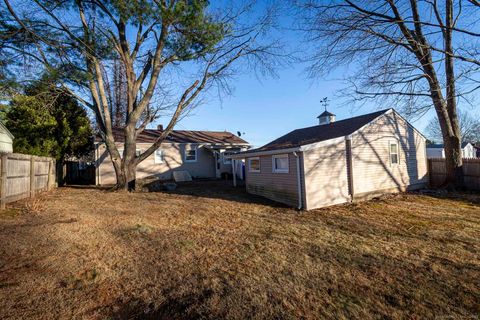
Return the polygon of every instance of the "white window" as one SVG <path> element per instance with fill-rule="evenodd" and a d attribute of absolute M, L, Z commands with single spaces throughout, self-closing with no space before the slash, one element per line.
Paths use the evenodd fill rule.
<path fill-rule="evenodd" d="M 223 152 L 222 155 L 223 159 L 223 163 L 227 165 L 227 164 L 231 164 L 231 158 L 228 157 L 233 153 L 227 152 Z"/>
<path fill-rule="evenodd" d="M 135 155 L 138 157 L 142 152 L 142 150 L 140 149 L 136 149 Z M 119 153 L 121 158 L 123 158 L 123 155 L 124 149 L 118 149 Z"/>
<path fill-rule="evenodd" d="M 277 173 L 288 173 L 289 171 L 289 160 L 288 155 L 276 155 L 272 156 L 272 172 Z"/>
<path fill-rule="evenodd" d="M 390 163 L 391 164 L 398 164 L 399 162 L 398 144 L 395 142 L 390 142 L 389 145 Z"/>
<path fill-rule="evenodd" d="M 154 154 L 154 162 L 155 164 L 159 164 L 164 162 L 163 151 L 163 150 L 159 148 L 159 149 L 156 150 Z"/>
<path fill-rule="evenodd" d="M 248 160 L 248 164 L 249 172 L 260 172 L 260 160 L 257 156 L 256 158 L 249 158 Z"/>
<path fill-rule="evenodd" d="M 184 157 L 185 162 L 196 162 L 197 160 L 197 147 L 195 146 L 186 146 L 185 149 L 185 159 Z"/>

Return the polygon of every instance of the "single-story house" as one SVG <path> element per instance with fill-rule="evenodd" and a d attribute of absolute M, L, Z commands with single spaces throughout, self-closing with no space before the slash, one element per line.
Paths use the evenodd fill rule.
<path fill-rule="evenodd" d="M 261 147 L 232 155 L 232 160 L 246 159 L 245 179 L 247 192 L 258 195 L 289 205 L 305 209 L 311 209 L 363 199 L 384 193 L 423 188 L 427 182 L 426 138 L 392 108 L 335 122 L 335 115 L 327 112 L 319 116 L 319 125 L 295 130 Z"/>
<path fill-rule="evenodd" d="M 426 148 L 427 152 L 427 157 L 430 158 L 445 158 L 445 154 L 444 145 L 442 144 L 428 144 Z M 462 153 L 462 157 L 465 158 L 477 158 L 476 149 L 473 144 L 472 144 L 468 142 L 463 142 L 461 145 Z"/>
<path fill-rule="evenodd" d="M 187 171 L 194 178 L 219 178 L 226 173 L 232 174 L 232 160 L 226 156 L 231 153 L 248 150 L 250 144 L 238 136 L 229 132 L 178 130 L 173 130 L 172 132 L 156 151 L 138 165 L 136 177 L 140 179 L 154 176 L 162 180 L 171 180 L 174 171 Z M 114 168 L 104 142 L 101 137 L 96 136 L 95 146 L 96 185 L 108 185 L 117 183 Z M 146 129 L 137 136 L 137 153 L 139 154 L 153 144 L 164 129 L 160 125 L 157 129 Z M 123 129 L 114 129 L 114 137 L 121 155 L 123 153 Z M 238 178 L 243 178 L 241 169 L 235 171 Z"/>
<path fill-rule="evenodd" d="M 12 153 L 13 151 L 13 141 L 14 137 L 12 134 L 5 126 L 1 121 L 0 123 L 0 152 L 5 153 Z"/>

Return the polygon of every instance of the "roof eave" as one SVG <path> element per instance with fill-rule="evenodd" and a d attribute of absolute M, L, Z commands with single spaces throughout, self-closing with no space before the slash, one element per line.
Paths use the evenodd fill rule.
<path fill-rule="evenodd" d="M 241 159 L 249 157 L 278 154 L 287 153 L 298 152 L 302 152 L 324 147 L 341 142 L 348 138 L 350 136 L 342 136 L 334 138 L 318 142 L 307 144 L 302 145 L 298 147 L 287 148 L 281 149 L 268 150 L 255 152 L 251 152 L 237 153 L 230 156 L 232 158 L 237 159 Z"/>

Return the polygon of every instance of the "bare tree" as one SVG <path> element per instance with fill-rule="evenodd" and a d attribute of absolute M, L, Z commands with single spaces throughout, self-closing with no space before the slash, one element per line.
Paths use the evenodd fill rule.
<path fill-rule="evenodd" d="M 112 63 L 112 67 L 108 70 L 103 68 L 102 72 L 104 77 L 108 103 L 110 111 L 112 124 L 113 128 L 122 128 L 125 122 L 127 113 L 127 81 L 123 65 L 118 57 L 114 57 Z"/>
<path fill-rule="evenodd" d="M 480 142 L 480 121 L 477 117 L 473 116 L 469 113 L 464 111 L 458 111 L 459 124 L 462 138 L 462 142 L 467 142 L 476 143 Z M 438 119 L 435 116 L 428 124 L 426 128 L 426 133 L 429 139 L 436 142 L 443 141 L 443 138 L 441 130 Z"/>
<path fill-rule="evenodd" d="M 478 44 L 480 35 L 478 19 L 480 12 L 477 1 L 448 0 L 440 2 L 436 0 L 377 0 L 367 1 L 345 0 L 321 1 L 310 0 L 297 2 L 303 19 L 300 28 L 306 33 L 310 43 L 315 43 L 314 54 L 307 59 L 312 62 L 311 69 L 312 76 L 326 75 L 339 66 L 355 66 L 357 72 L 350 72 L 346 79 L 350 84 L 348 92 L 353 96 L 355 102 L 363 103 L 373 100 L 380 102 L 383 108 L 387 104 L 402 108 L 408 115 L 421 115 L 433 107 L 436 112 L 445 146 L 447 174 L 446 184 L 460 186 L 463 182 L 462 162 L 460 145 L 461 133 L 458 121 L 457 108 L 457 101 L 470 102 L 468 95 L 479 87 L 480 82 L 477 71 L 480 67 Z"/>
<path fill-rule="evenodd" d="M 118 189 L 134 189 L 137 165 L 153 153 L 170 133 L 179 119 L 191 108 L 197 104 L 201 93 L 213 87 L 228 88 L 228 78 L 241 70 L 236 64 L 242 60 L 242 69 L 252 67 L 261 72 L 272 72 L 277 61 L 272 57 L 278 57 L 278 41 L 265 41 L 265 36 L 272 24 L 273 11 L 267 10 L 262 16 L 253 17 L 254 2 L 239 7 L 234 4 L 214 10 L 206 0 L 100 0 L 27 0 L 20 3 L 3 0 L 8 11 L 22 29 L 31 33 L 36 45 L 29 53 L 49 70 L 55 70 L 64 78 L 63 86 L 82 103 L 95 113 L 97 124 L 104 139 L 115 169 Z M 160 115 L 171 117 L 168 125 L 155 142 L 140 155 L 136 155 L 136 137 Z M 113 131 L 118 116 L 111 114 L 113 105 L 123 99 L 127 102 L 122 124 L 124 145 L 123 157 L 119 154 Z M 115 66 L 112 56 L 120 59 L 122 77 L 112 81 L 125 81 L 125 89 L 114 94 L 126 95 L 113 98 L 107 87 L 105 74 Z M 165 94 L 167 90 L 169 96 L 176 94 L 176 98 L 157 106 L 154 97 L 156 93 Z M 35 21 L 39 21 L 51 32 L 47 38 L 34 32 Z M 172 75 L 174 69 L 181 72 L 181 77 Z"/>

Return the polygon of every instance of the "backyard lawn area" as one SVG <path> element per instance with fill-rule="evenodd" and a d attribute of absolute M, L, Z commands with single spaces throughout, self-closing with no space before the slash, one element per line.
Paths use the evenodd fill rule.
<path fill-rule="evenodd" d="M 346 318 L 421 319 L 477 319 L 480 314 L 480 194 L 431 195 L 415 194 L 392 195 L 361 203 L 341 205 L 302 213 L 247 194 L 242 188 L 234 188 L 221 182 L 202 182 L 182 185 L 174 192 L 128 193 L 88 188 L 61 188 L 28 201 L 16 203 L 0 213 L 0 319 L 248 319 Z"/>

